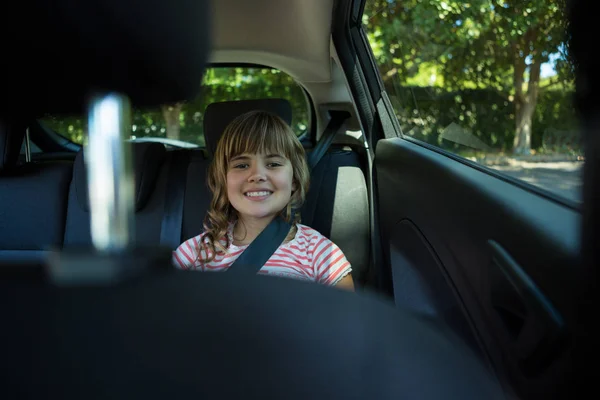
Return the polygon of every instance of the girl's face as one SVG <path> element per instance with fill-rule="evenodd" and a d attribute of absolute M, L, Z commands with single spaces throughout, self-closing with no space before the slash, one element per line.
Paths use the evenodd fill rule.
<path fill-rule="evenodd" d="M 270 220 L 283 210 L 290 201 L 293 192 L 296 188 L 293 179 L 293 171 L 291 163 L 286 157 L 276 154 L 242 154 L 231 159 L 228 164 L 227 177 L 227 194 L 229 202 L 237 211 L 242 220 L 256 219 L 261 220 Z"/>

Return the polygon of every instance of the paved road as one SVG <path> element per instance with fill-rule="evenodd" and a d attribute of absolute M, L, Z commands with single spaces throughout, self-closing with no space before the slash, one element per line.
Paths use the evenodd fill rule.
<path fill-rule="evenodd" d="M 541 187 L 577 202 L 581 202 L 582 178 L 582 172 L 583 162 L 515 162 L 509 166 L 491 166 L 491 168 L 498 170 L 532 184 Z"/>

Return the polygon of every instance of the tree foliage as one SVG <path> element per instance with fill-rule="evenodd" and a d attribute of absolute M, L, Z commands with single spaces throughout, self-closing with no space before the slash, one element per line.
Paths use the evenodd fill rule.
<path fill-rule="evenodd" d="M 455 0 L 368 0 L 363 20 L 381 74 L 388 90 L 396 93 L 411 85 L 443 87 L 446 91 L 460 91 L 470 89 L 495 90 L 508 99 L 513 110 L 513 149 L 518 152 L 528 152 L 531 147 L 532 122 L 540 90 L 552 88 L 570 91 L 573 84 L 573 70 L 568 57 L 566 35 L 567 22 L 564 0 L 473 0 L 466 2 Z M 545 63 L 551 65 L 556 72 L 555 76 L 541 85 L 541 66 Z"/>

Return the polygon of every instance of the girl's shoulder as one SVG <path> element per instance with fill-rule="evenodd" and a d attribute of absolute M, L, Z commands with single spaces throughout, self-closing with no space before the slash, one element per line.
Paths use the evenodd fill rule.
<path fill-rule="evenodd" d="M 202 252 L 204 258 L 204 252 L 206 248 L 208 239 L 207 236 L 207 232 L 203 232 L 198 235 L 190 238 L 184 241 L 177 249 L 188 249 L 195 252 Z M 227 242 L 225 236 L 218 241 L 221 245 L 225 246 Z M 232 240 L 231 234 L 227 233 L 228 238 L 229 236 L 229 244 Z"/>
<path fill-rule="evenodd" d="M 320 242 L 329 241 L 327 238 L 315 229 L 303 224 L 296 224 L 297 230 L 296 235 L 294 239 L 296 241 L 303 242 L 314 245 Z"/>
<path fill-rule="evenodd" d="M 204 236 L 204 232 L 194 237 L 188 239 L 178 246 L 176 250 L 172 252 L 173 261 L 177 267 L 184 269 L 189 269 L 195 267 L 198 257 L 199 245 L 202 241 Z"/>
<path fill-rule="evenodd" d="M 207 233 L 203 232 L 193 237 L 189 238 L 182 243 L 179 247 L 181 247 L 188 244 L 194 244 L 196 245 L 202 242 L 203 239 L 205 238 L 206 234 Z"/>
<path fill-rule="evenodd" d="M 181 245 L 183 245 L 186 243 L 193 243 L 191 242 L 198 244 L 203 243 L 208 240 L 207 236 L 208 232 L 204 231 L 201 232 L 201 233 L 184 241 Z M 221 242 L 221 244 L 224 244 L 228 238 L 230 244 L 233 240 L 232 231 L 233 224 L 230 224 L 224 236 L 219 239 L 219 242 Z"/>

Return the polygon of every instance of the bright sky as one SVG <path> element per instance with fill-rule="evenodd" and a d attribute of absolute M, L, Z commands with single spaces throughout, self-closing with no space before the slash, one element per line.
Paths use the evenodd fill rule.
<path fill-rule="evenodd" d="M 556 75 L 556 72 L 554 68 L 554 65 L 557 59 L 560 58 L 560 53 L 556 52 L 558 53 L 551 54 L 549 58 L 550 58 L 549 62 L 542 64 L 541 68 L 540 75 L 541 78 L 545 78 L 550 77 Z M 527 64 L 531 62 L 531 57 L 529 56 L 526 60 Z"/>
<path fill-rule="evenodd" d="M 556 75 L 553 64 L 548 63 L 544 63 L 541 67 L 540 76 L 541 78 L 545 78 L 550 77 Z"/>

